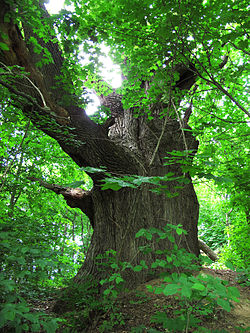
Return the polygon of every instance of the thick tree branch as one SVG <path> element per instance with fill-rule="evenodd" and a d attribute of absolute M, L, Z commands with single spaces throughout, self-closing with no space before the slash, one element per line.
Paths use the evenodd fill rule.
<path fill-rule="evenodd" d="M 47 134 L 56 139 L 66 153 L 80 166 L 89 166 L 98 167 L 101 165 L 105 166 L 109 171 L 120 173 L 137 173 L 139 169 L 138 164 L 129 152 L 118 146 L 108 138 L 107 131 L 95 123 L 86 115 L 85 110 L 78 106 L 79 102 L 76 96 L 72 96 L 72 90 L 68 92 L 60 90 L 59 94 L 55 93 L 51 86 L 53 80 L 48 84 L 49 76 L 61 72 L 62 61 L 61 56 L 54 58 L 56 69 L 51 68 L 41 72 L 37 68 L 34 63 L 35 59 L 30 52 L 23 37 L 17 26 L 11 19 L 5 20 L 6 15 L 9 15 L 10 11 L 9 5 L 4 2 L 0 9 L 0 28 L 2 32 L 0 36 L 0 41 L 6 45 L 6 50 L 1 50 L 0 55 L 0 61 L 6 66 L 16 66 L 23 67 L 33 85 L 24 85 L 20 76 L 12 88 L 8 79 L 2 83 L 14 94 L 24 97 L 22 104 L 24 113 L 32 120 L 35 125 Z M 69 98 L 71 105 L 62 107 L 63 102 L 57 98 L 62 99 L 63 94 Z M 51 52 L 55 55 L 58 50 L 58 44 L 50 43 L 49 46 Z M 49 112 L 43 112 L 44 100 Z M 69 72 L 68 79 L 68 83 L 72 84 Z M 11 97 L 15 100 L 15 96 Z"/>
<path fill-rule="evenodd" d="M 53 99 L 57 101 L 60 100 L 63 89 L 63 87 L 58 78 L 62 75 L 62 68 L 64 61 L 61 50 L 59 45 L 52 25 L 48 20 L 50 16 L 45 7 L 43 3 L 39 2 L 39 8 L 41 15 L 40 19 L 44 24 L 44 26 L 48 28 L 50 36 L 46 37 L 46 42 L 34 32 L 34 30 L 25 19 L 22 21 L 22 25 L 27 46 L 30 54 L 32 58 L 34 64 L 38 63 L 42 63 L 44 59 L 44 55 L 48 54 L 52 57 L 53 61 L 44 64 L 40 69 L 40 71 L 45 79 L 44 81 L 46 89 L 50 91 L 53 90 Z M 33 43 L 31 42 L 32 38 L 36 40 L 43 49 L 40 53 L 35 52 Z M 71 96 L 74 101 L 75 96 Z"/>
<path fill-rule="evenodd" d="M 62 194 L 67 203 L 71 208 L 80 208 L 84 214 L 86 214 L 89 218 L 91 224 L 94 229 L 94 212 L 92 199 L 91 194 L 92 196 L 92 191 L 87 191 L 80 188 L 74 188 L 66 187 L 55 184 L 51 184 L 46 182 L 41 179 L 34 177 L 28 177 L 29 180 L 34 181 L 38 181 L 41 186 L 54 192 L 59 195 Z"/>
<path fill-rule="evenodd" d="M 57 116 L 67 119 L 69 115 L 67 111 L 63 108 L 55 104 L 51 96 L 50 92 L 46 89 L 46 85 L 43 76 L 39 70 L 34 66 L 33 60 L 26 46 L 25 42 L 19 29 L 15 23 L 10 19 L 6 21 L 6 15 L 10 15 L 10 9 L 8 5 L 4 1 L 1 6 L 0 13 L 0 28 L 1 32 L 0 39 L 1 42 L 6 45 L 6 51 L 2 50 L 0 54 L 0 61 L 6 66 L 12 66 L 16 65 L 24 68 L 29 75 L 28 79 L 32 82 L 31 88 L 24 86 L 19 80 L 15 81 L 19 91 L 34 97 L 39 105 L 44 106 L 44 101 L 46 102 L 46 106 L 54 112 Z M 58 120 L 58 123 L 64 124 L 69 122 L 62 121 Z M 40 89 L 34 89 L 34 87 L 38 87 Z M 41 98 L 41 93 L 43 97 L 43 101 Z"/>

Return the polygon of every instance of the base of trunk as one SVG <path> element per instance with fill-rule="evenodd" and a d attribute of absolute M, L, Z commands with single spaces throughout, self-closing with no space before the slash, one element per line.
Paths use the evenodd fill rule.
<path fill-rule="evenodd" d="M 162 230 L 167 224 L 176 225 L 181 224 L 188 234 L 179 236 L 173 234 L 179 247 L 184 248 L 189 252 L 199 255 L 199 250 L 197 226 L 199 208 L 197 198 L 191 183 L 185 185 L 179 192 L 178 196 L 173 198 L 169 198 L 164 194 L 158 194 L 150 192 L 148 188 L 132 189 L 125 188 L 118 191 L 94 191 L 93 197 L 95 216 L 95 226 L 90 247 L 85 261 L 75 278 L 75 283 L 80 283 L 84 280 L 86 276 L 92 276 L 98 280 L 99 278 L 103 279 L 103 272 L 99 273 L 96 259 L 98 255 L 105 255 L 105 251 L 114 250 L 116 253 L 116 260 L 129 263 L 134 266 L 139 265 L 144 259 L 149 268 L 156 258 L 155 251 L 168 249 L 173 245 L 166 239 L 159 242 L 151 242 L 152 252 L 146 256 L 140 251 L 140 247 L 149 245 L 147 239 L 139 238 L 134 237 L 141 228 L 148 229 L 153 227 Z M 130 286 L 135 286 L 153 277 L 146 272 L 136 272 L 126 270 L 123 274 Z"/>

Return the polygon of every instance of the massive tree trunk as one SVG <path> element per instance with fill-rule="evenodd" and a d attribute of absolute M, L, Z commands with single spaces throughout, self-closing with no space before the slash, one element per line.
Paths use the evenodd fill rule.
<path fill-rule="evenodd" d="M 188 233 L 181 241 L 181 245 L 190 251 L 198 255 L 199 249 L 197 242 L 197 230 L 196 226 L 198 215 L 198 206 L 195 194 L 191 184 L 181 191 L 179 196 L 173 199 L 168 199 L 164 194 L 160 195 L 149 192 L 147 188 L 135 190 L 133 189 L 123 189 L 117 192 L 109 191 L 105 192 L 97 191 L 93 195 L 93 199 L 95 211 L 95 226 L 90 247 L 87 256 L 86 260 L 74 280 L 78 282 L 84 281 L 85 274 L 99 274 L 96 270 L 95 261 L 96 256 L 100 254 L 104 254 L 106 250 L 112 249 L 117 251 L 118 259 L 135 265 L 139 264 L 142 259 L 145 259 L 145 255 L 138 251 L 139 246 L 146 245 L 146 240 L 139 239 L 135 239 L 135 234 L 142 228 L 147 228 L 154 227 L 162 229 L 167 223 L 176 224 L 183 224 Z M 129 278 L 129 285 L 131 286 L 149 278 L 147 271 L 132 273 L 132 271 L 127 271 L 125 277 Z M 160 244 L 156 243 L 152 245 L 154 250 L 170 248 L 170 244 L 165 240 Z M 146 261 L 149 266 L 156 258 L 154 253 L 146 256 Z"/>
<path fill-rule="evenodd" d="M 166 188 L 160 194 L 151 192 L 149 185 L 142 185 L 138 189 L 124 188 L 118 191 L 107 190 L 103 191 L 98 185 L 94 187 L 92 194 L 93 206 L 93 220 L 94 230 L 90 247 L 85 263 L 76 276 L 75 281 L 82 281 L 86 274 L 96 274 L 95 258 L 99 254 L 104 254 L 106 250 L 113 249 L 117 252 L 119 260 L 131 262 L 135 266 L 145 257 L 138 250 L 139 246 L 145 245 L 145 240 L 135 239 L 135 235 L 140 229 L 153 227 L 161 229 L 168 223 L 176 225 L 181 223 L 188 232 L 180 241 L 180 245 L 198 256 L 199 248 L 197 236 L 198 202 L 193 186 L 188 175 L 185 176 L 188 184 L 182 185 L 175 180 L 165 182 Z M 131 147 L 131 154 L 136 156 L 141 166 L 137 173 L 146 176 L 163 176 L 171 172 L 178 176 L 182 174 L 179 165 L 164 166 L 164 157 L 173 150 L 183 151 L 185 147 L 179 123 L 170 119 L 164 124 L 164 120 L 160 121 L 165 130 L 160 129 L 154 131 L 155 121 L 146 122 L 142 117 L 135 120 L 129 116 L 130 110 L 124 110 L 109 131 L 119 133 L 119 138 L 114 139 L 124 146 Z M 148 278 L 147 273 L 143 272 L 134 274 L 131 271 L 127 273 L 130 285 Z M 189 132 L 185 132 L 185 141 L 191 151 L 197 149 L 197 143 Z M 171 245 L 165 240 L 159 244 L 153 244 L 154 249 L 165 249 Z M 136 129 L 125 123 L 126 116 L 136 123 Z M 155 260 L 154 255 L 148 256 L 146 260 L 149 265 Z M 159 141 L 160 131 L 163 132 L 157 151 L 155 150 Z M 155 152 L 154 162 L 150 165 L 151 160 Z M 131 139 L 131 132 L 137 133 Z M 129 128 L 129 133 L 123 133 Z M 170 193 L 175 194 L 170 198 Z"/>
<path fill-rule="evenodd" d="M 171 98 L 165 104 L 161 101 L 149 106 L 154 119 L 148 120 L 148 116 L 141 112 L 139 117 L 134 117 L 135 108 L 124 109 L 121 101 L 122 97 L 114 92 L 106 96 L 100 96 L 102 104 L 110 108 L 112 118 L 109 125 L 100 126 L 89 119 L 84 110 L 78 105 L 78 101 L 74 94 L 69 95 L 70 104 L 64 106 L 60 100 L 63 88 L 60 84 L 53 88 L 55 77 L 60 72 L 63 61 L 58 45 L 49 42 L 45 45 L 50 51 L 54 59 L 54 64 L 45 65 L 40 72 L 34 63 L 35 59 L 32 49 L 26 46 L 27 37 L 33 34 L 25 27 L 26 37 L 24 38 L 16 25 L 10 20 L 3 20 L 9 9 L 8 5 L 1 7 L 1 28 L 4 33 L 1 37 L 1 42 L 7 45 L 9 49 L 1 51 L 0 60 L 4 66 L 20 65 L 29 73 L 28 77 L 20 72 L 18 81 L 16 77 L 17 69 L 11 69 L 5 82 L 1 79 L 0 83 L 10 91 L 15 102 L 32 121 L 43 131 L 57 140 L 64 151 L 81 167 L 87 166 L 96 167 L 104 166 L 113 176 L 135 175 L 146 176 L 164 176 L 170 172 L 185 181 L 181 183 L 176 179 L 163 182 L 164 190 L 159 194 L 150 191 L 150 185 L 143 184 L 137 188 L 123 188 L 118 191 L 102 190 L 100 185 L 103 178 L 101 173 L 92 175 L 94 183 L 93 189 L 87 193 L 80 189 L 69 189 L 53 186 L 47 187 L 64 196 L 71 207 L 78 207 L 88 215 L 94 230 L 90 247 L 85 262 L 75 278 L 78 283 L 84 280 L 85 276 L 91 274 L 95 276 L 99 274 L 95 263 L 97 254 L 104 254 L 106 250 L 117 250 L 118 259 L 138 264 L 143 256 L 137 249 L 146 242 L 141 239 L 135 239 L 136 232 L 142 228 L 154 227 L 161 228 L 168 223 L 175 224 L 182 224 L 188 233 L 179 239 L 180 244 L 194 254 L 199 255 L 199 248 L 197 235 L 198 203 L 189 174 L 184 174 L 178 162 L 167 163 L 166 156 L 173 151 L 191 151 L 193 155 L 197 151 L 198 144 L 192 134 L 187 122 L 190 114 L 189 109 L 183 118 L 170 116 L 170 110 L 175 111 L 176 106 Z M 194 82 L 194 71 L 183 65 L 179 71 L 181 76 L 176 89 L 189 89 Z M 131 284 L 135 284 L 148 278 L 146 273 L 133 274 L 130 272 L 126 274 Z M 154 244 L 155 248 L 166 248 L 171 245 L 165 241 L 158 244 Z M 153 254 L 146 259 L 149 264 L 154 260 Z M 144 82 L 144 89 L 151 85 Z M 27 82 L 24 86 L 21 81 Z M 43 14 L 42 20 L 47 15 Z M 168 193 L 172 193 L 172 199 Z"/>

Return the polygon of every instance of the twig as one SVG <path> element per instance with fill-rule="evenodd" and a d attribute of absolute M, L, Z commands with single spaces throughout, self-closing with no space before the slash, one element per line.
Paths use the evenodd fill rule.
<path fill-rule="evenodd" d="M 219 117 L 212 113 L 209 113 L 211 116 L 216 118 L 224 122 L 230 123 L 233 124 L 237 123 L 238 124 L 248 124 L 250 121 L 236 121 L 223 119 Z"/>
<path fill-rule="evenodd" d="M 196 73 L 197 73 L 199 77 L 209 84 L 211 84 L 215 86 L 222 92 L 239 108 L 246 114 L 250 117 L 250 112 L 245 109 L 231 94 L 216 81 L 211 73 L 209 73 L 202 63 L 201 63 L 197 57 L 190 48 L 186 45 L 185 46 L 189 52 L 195 59 L 197 63 L 201 66 L 204 71 L 208 76 L 210 79 L 205 78 L 196 68 Z"/>
<path fill-rule="evenodd" d="M 4 63 L 0 62 L 0 65 L 4 67 L 7 72 L 10 72 L 8 73 L 1 73 L 1 75 L 9 74 L 12 75 L 18 75 L 22 76 L 27 79 L 30 84 L 36 89 L 40 96 L 42 100 L 43 104 L 45 108 L 49 108 L 48 107 L 46 103 L 45 99 L 41 91 L 40 90 L 32 81 L 28 76 L 22 73 L 13 73 L 13 71 L 7 66 Z M 20 95 L 26 98 L 29 96 L 31 98 L 30 96 L 23 93 L 22 92 L 17 93 L 20 94 L 18 95 L 23 94 L 25 95 Z M 9 90 L 11 86 L 9 87 L 7 87 L 8 84 L 6 83 L 5 82 L 6 86 Z M 3 86 L 4 84 L 4 82 L 2 81 L 0 82 Z M 18 90 L 16 91 L 18 92 Z"/>
<path fill-rule="evenodd" d="M 249 52 L 245 50 L 243 50 L 235 45 L 234 43 L 230 42 L 229 42 L 232 46 L 238 50 L 239 50 L 248 55 L 250 55 L 250 52 Z"/>

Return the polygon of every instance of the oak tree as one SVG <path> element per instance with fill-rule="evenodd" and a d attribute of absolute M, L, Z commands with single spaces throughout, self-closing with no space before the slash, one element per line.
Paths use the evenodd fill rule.
<path fill-rule="evenodd" d="M 42 186 L 63 195 L 70 207 L 79 207 L 89 218 L 94 232 L 84 264 L 74 280 L 81 283 L 86 275 L 99 276 L 95 258 L 111 249 L 116 251 L 119 259 L 137 265 L 145 257 L 138 249 L 147 243 L 141 239 L 135 239 L 135 234 L 142 228 L 154 227 L 160 229 L 168 223 L 175 225 L 182 224 L 187 233 L 178 239 L 179 245 L 199 256 L 197 229 L 199 206 L 191 179 L 192 161 L 198 149 L 198 141 L 189 124 L 197 105 L 201 107 L 208 99 L 216 112 L 223 101 L 233 110 L 240 112 L 243 122 L 249 114 L 246 107 L 246 97 L 243 91 L 245 83 L 242 75 L 246 69 L 239 60 L 238 54 L 243 59 L 249 55 L 247 48 L 247 11 L 243 1 L 216 1 L 108 0 L 92 1 L 74 0 L 66 2 L 71 5 L 56 15 L 49 15 L 43 1 L 3 0 L 0 9 L 0 82 L 6 103 L 11 103 L 18 108 L 41 130 L 56 140 L 78 167 L 85 168 L 93 180 L 93 188 L 88 191 L 78 188 L 49 184 L 39 180 Z M 123 80 L 121 88 L 115 89 L 103 80 L 100 72 L 102 45 L 108 45 L 113 62 L 120 66 Z M 85 111 L 87 103 L 86 88 L 92 88 L 100 99 L 101 107 L 94 117 L 89 117 Z M 142 270 L 140 274 L 126 273 L 130 284 L 135 284 L 148 278 Z M 154 246 L 162 250 L 171 245 L 164 240 Z M 148 265 L 156 259 L 150 253 L 147 258 Z"/>

